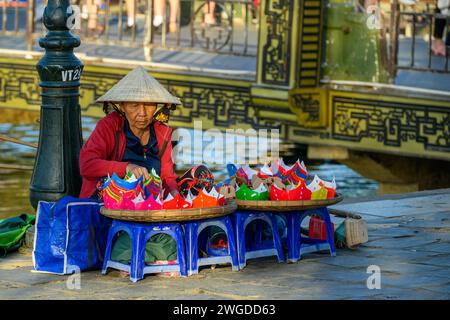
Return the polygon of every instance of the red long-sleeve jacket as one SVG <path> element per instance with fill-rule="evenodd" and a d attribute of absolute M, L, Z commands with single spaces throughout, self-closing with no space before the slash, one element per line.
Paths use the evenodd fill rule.
<path fill-rule="evenodd" d="M 83 178 L 82 186 L 79 198 L 89 198 L 95 191 L 97 182 L 99 178 L 115 173 L 122 178 L 125 176 L 128 162 L 120 162 L 123 157 L 126 145 L 126 137 L 123 129 L 124 125 L 124 118 L 116 112 L 112 112 L 97 123 L 96 127 L 88 139 L 83 146 L 80 153 L 80 173 Z M 166 147 L 164 152 L 161 156 L 161 171 L 160 175 L 163 182 L 163 186 L 170 190 L 178 189 L 172 156 L 172 146 L 171 139 L 172 129 L 166 125 L 154 120 L 153 123 L 157 140 L 158 148 L 159 153 L 166 140 L 167 142 Z M 118 147 L 116 144 L 116 136 L 119 137 Z M 118 156 L 116 160 L 116 152 Z"/>

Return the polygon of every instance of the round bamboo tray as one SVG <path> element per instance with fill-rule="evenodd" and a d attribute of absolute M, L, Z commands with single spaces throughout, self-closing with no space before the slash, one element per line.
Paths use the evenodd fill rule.
<path fill-rule="evenodd" d="M 317 200 L 311 200 L 289 201 L 273 201 L 269 200 L 261 201 L 236 200 L 238 209 L 243 210 L 268 211 L 276 211 L 280 212 L 305 210 L 318 208 L 322 207 L 326 207 L 338 203 L 344 199 L 340 194 L 337 194 L 335 198 L 331 199 Z"/>
<path fill-rule="evenodd" d="M 237 209 L 236 201 L 232 200 L 227 202 L 224 206 L 200 208 L 161 210 L 113 210 L 102 207 L 100 211 L 103 215 L 113 219 L 138 222 L 176 222 L 197 220 L 213 218 L 227 215 L 233 212 Z"/>

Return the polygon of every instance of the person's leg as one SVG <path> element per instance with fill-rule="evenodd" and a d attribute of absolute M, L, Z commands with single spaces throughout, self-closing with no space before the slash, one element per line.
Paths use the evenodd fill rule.
<path fill-rule="evenodd" d="M 153 23 L 154 27 L 159 27 L 163 23 L 165 12 L 165 0 L 155 0 L 154 3 L 154 12 Z"/>
<path fill-rule="evenodd" d="M 126 264 L 130 264 L 132 255 L 131 242 L 130 236 L 126 233 L 125 232 L 121 232 L 117 237 L 112 247 L 111 256 L 111 260 Z"/>
<path fill-rule="evenodd" d="M 251 9 L 252 23 L 256 24 L 258 21 L 258 16 L 259 0 L 253 0 L 253 4 L 251 5 Z"/>
<path fill-rule="evenodd" d="M 439 18 L 435 18 L 434 25 L 434 37 L 432 41 L 432 50 L 433 54 L 438 55 L 444 56 L 445 54 L 445 45 L 443 39 L 444 30 L 446 25 L 446 20 L 444 19 Z M 437 7 L 436 12 L 436 13 L 440 13 L 440 11 Z"/>
<path fill-rule="evenodd" d="M 134 26 L 135 24 L 135 12 L 136 8 L 135 4 L 135 0 L 126 0 L 127 19 L 127 27 L 130 28 Z"/>
<path fill-rule="evenodd" d="M 215 1 L 206 1 L 206 3 L 204 7 L 205 23 L 208 24 L 214 24 L 216 23 L 215 14 L 214 15 L 215 9 Z"/>
<path fill-rule="evenodd" d="M 98 8 L 96 4 L 95 5 L 95 0 L 87 0 L 86 4 L 88 12 L 88 29 L 93 30 L 97 29 L 97 24 Z"/>
<path fill-rule="evenodd" d="M 169 28 L 169 32 L 176 32 L 177 30 L 177 22 L 178 12 L 180 4 L 180 0 L 169 0 L 170 9 Z"/>

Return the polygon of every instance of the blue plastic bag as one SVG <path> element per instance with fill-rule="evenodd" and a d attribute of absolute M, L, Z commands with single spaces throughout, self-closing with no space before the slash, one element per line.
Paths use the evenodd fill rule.
<path fill-rule="evenodd" d="M 33 255 L 33 263 L 36 271 L 60 274 L 70 274 L 77 271 L 94 270 L 102 267 L 108 232 L 111 220 L 100 214 L 100 209 L 103 204 L 91 199 L 82 199 L 66 196 L 56 203 L 40 201 L 38 205 L 35 228 L 36 228 Z"/>

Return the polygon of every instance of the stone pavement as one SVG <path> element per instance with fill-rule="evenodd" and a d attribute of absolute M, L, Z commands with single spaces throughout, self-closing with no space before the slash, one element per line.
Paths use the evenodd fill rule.
<path fill-rule="evenodd" d="M 299 263 L 279 264 L 272 258 L 250 260 L 247 267 L 239 272 L 231 272 L 230 267 L 207 268 L 200 271 L 199 275 L 186 278 L 164 278 L 149 276 L 135 285 L 114 270 L 104 277 L 99 271 L 81 273 L 81 290 L 70 290 L 67 286 L 68 276 L 32 273 L 31 255 L 16 253 L 0 260 L 0 299 L 450 299 L 450 189 L 432 192 L 416 193 L 393 197 L 384 197 L 357 203 L 344 203 L 333 208 L 359 213 L 369 222 L 369 242 L 355 250 L 339 249 L 336 257 L 330 257 L 327 253 L 307 254 Z M 370 275 L 366 269 L 372 265 L 378 266 L 381 271 L 381 289 L 367 289 L 367 280 Z"/>

